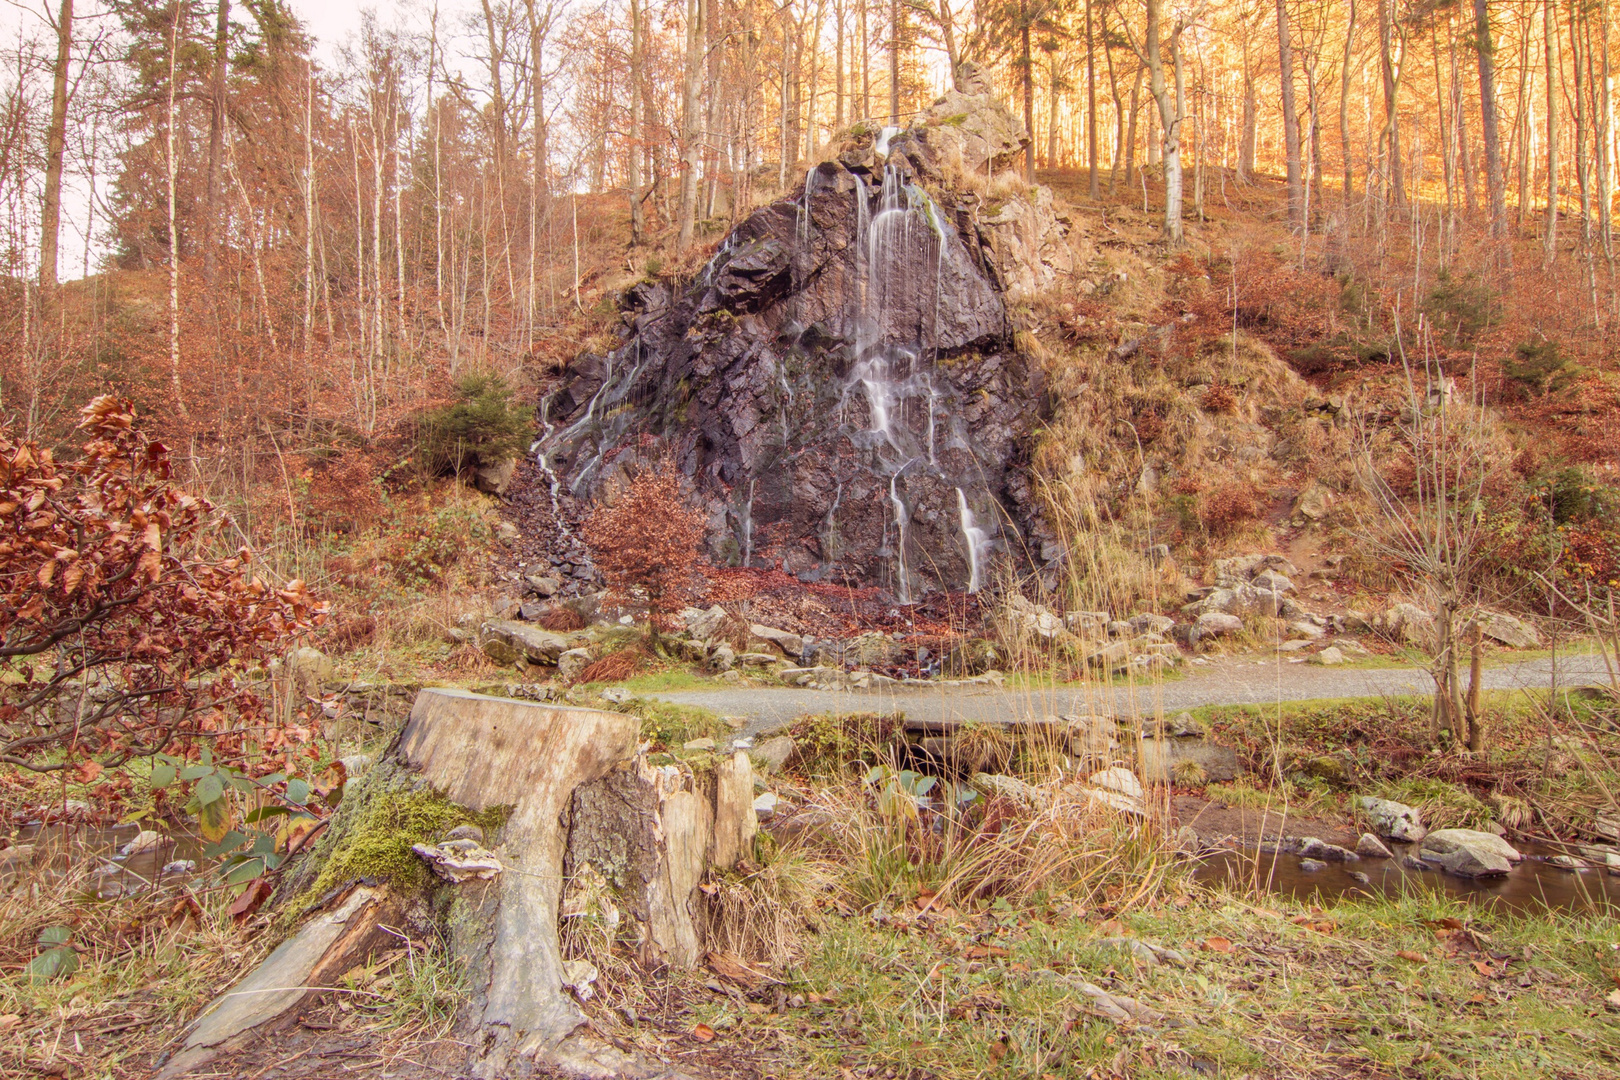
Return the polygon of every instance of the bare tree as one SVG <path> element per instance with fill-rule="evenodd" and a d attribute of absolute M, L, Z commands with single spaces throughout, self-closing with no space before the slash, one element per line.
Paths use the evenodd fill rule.
<path fill-rule="evenodd" d="M 61 195 L 68 101 L 68 80 L 74 15 L 73 0 L 62 0 L 55 24 L 57 50 L 52 72 L 52 105 L 47 134 L 45 187 L 43 196 L 39 275 L 39 282 L 42 292 L 49 294 L 58 284 L 58 256 L 61 210 Z"/>

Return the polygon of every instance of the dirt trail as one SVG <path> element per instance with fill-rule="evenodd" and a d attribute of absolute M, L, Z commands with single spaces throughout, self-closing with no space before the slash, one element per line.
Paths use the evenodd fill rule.
<path fill-rule="evenodd" d="M 655 693 L 657 699 L 705 708 L 722 715 L 749 717 L 749 735 L 783 726 L 800 715 L 833 712 L 903 712 L 911 718 L 1005 722 L 1053 714 L 1098 713 L 1152 715 L 1206 705 L 1262 704 L 1323 698 L 1396 696 L 1432 692 L 1433 682 L 1424 670 L 1413 668 L 1334 668 L 1231 656 L 1193 669 L 1185 679 L 1132 686 L 1073 685 L 1041 688 L 998 689 L 990 686 L 944 686 L 922 683 L 859 691 L 810 690 L 793 688 L 725 688 Z M 1546 688 L 1553 683 L 1553 661 L 1545 658 L 1488 668 L 1485 672 L 1485 689 Z M 1578 655 L 1558 657 L 1556 686 L 1568 688 L 1609 681 L 1600 656 Z"/>

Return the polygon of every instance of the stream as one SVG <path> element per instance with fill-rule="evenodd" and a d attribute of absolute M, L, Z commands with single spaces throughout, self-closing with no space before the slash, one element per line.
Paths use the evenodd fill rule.
<path fill-rule="evenodd" d="M 1323 869 L 1310 871 L 1301 868 L 1301 856 L 1250 849 L 1216 852 L 1207 856 L 1193 878 L 1209 884 L 1258 885 L 1265 891 L 1303 902 L 1328 903 L 1340 898 L 1423 890 L 1483 906 L 1493 906 L 1528 914 L 1548 910 L 1582 913 L 1620 913 L 1620 880 L 1598 864 L 1579 871 L 1550 864 L 1547 859 L 1563 850 L 1529 842 L 1513 843 L 1527 857 L 1503 877 L 1472 879 L 1459 877 L 1434 869 L 1409 869 L 1403 864 L 1406 856 L 1417 856 L 1417 844 L 1391 844 L 1394 859 L 1365 858 L 1353 863 L 1327 863 Z M 1352 871 L 1365 874 L 1370 880 L 1366 884 L 1351 876 Z"/>

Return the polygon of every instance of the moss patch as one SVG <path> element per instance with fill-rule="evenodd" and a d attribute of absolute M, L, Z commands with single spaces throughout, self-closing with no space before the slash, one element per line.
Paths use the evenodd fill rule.
<path fill-rule="evenodd" d="M 422 889 L 429 883 L 429 867 L 410 850 L 414 844 L 438 842 L 450 829 L 465 823 L 480 826 L 488 837 L 504 824 L 508 811 L 500 806 L 479 813 L 451 802 L 428 787 L 416 791 L 380 790 L 366 798 L 357 815 L 336 834 L 331 850 L 317 855 L 324 856 L 320 872 L 305 894 L 305 906 L 316 902 L 331 889 L 355 878 L 374 879 L 405 890 Z"/>

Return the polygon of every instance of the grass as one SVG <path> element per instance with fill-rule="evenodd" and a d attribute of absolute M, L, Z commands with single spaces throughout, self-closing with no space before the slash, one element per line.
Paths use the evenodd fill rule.
<path fill-rule="evenodd" d="M 1531 918 L 1479 913 L 1431 896 L 1345 903 L 1328 909 L 1270 910 L 1235 895 L 1171 889 L 1148 904 L 1127 912 L 997 908 L 939 915 L 901 909 L 882 918 L 838 917 L 788 976 L 787 991 L 801 1006 L 754 1011 L 748 1003 L 710 998 L 693 1016 L 738 1043 L 780 1048 L 784 1077 L 857 1075 L 1176 1078 L 1192 1075 L 1275 1077 L 1620 1077 L 1620 1014 L 1604 1011 L 1603 1000 L 1620 976 L 1620 928 L 1610 919 L 1554 916 Z M 1165 1013 L 1164 1023 L 1117 1026 L 1094 1015 L 1076 984 L 1082 980 Z M 1150 965 L 1112 942 L 1126 936 L 1178 951 L 1187 962 Z"/>

